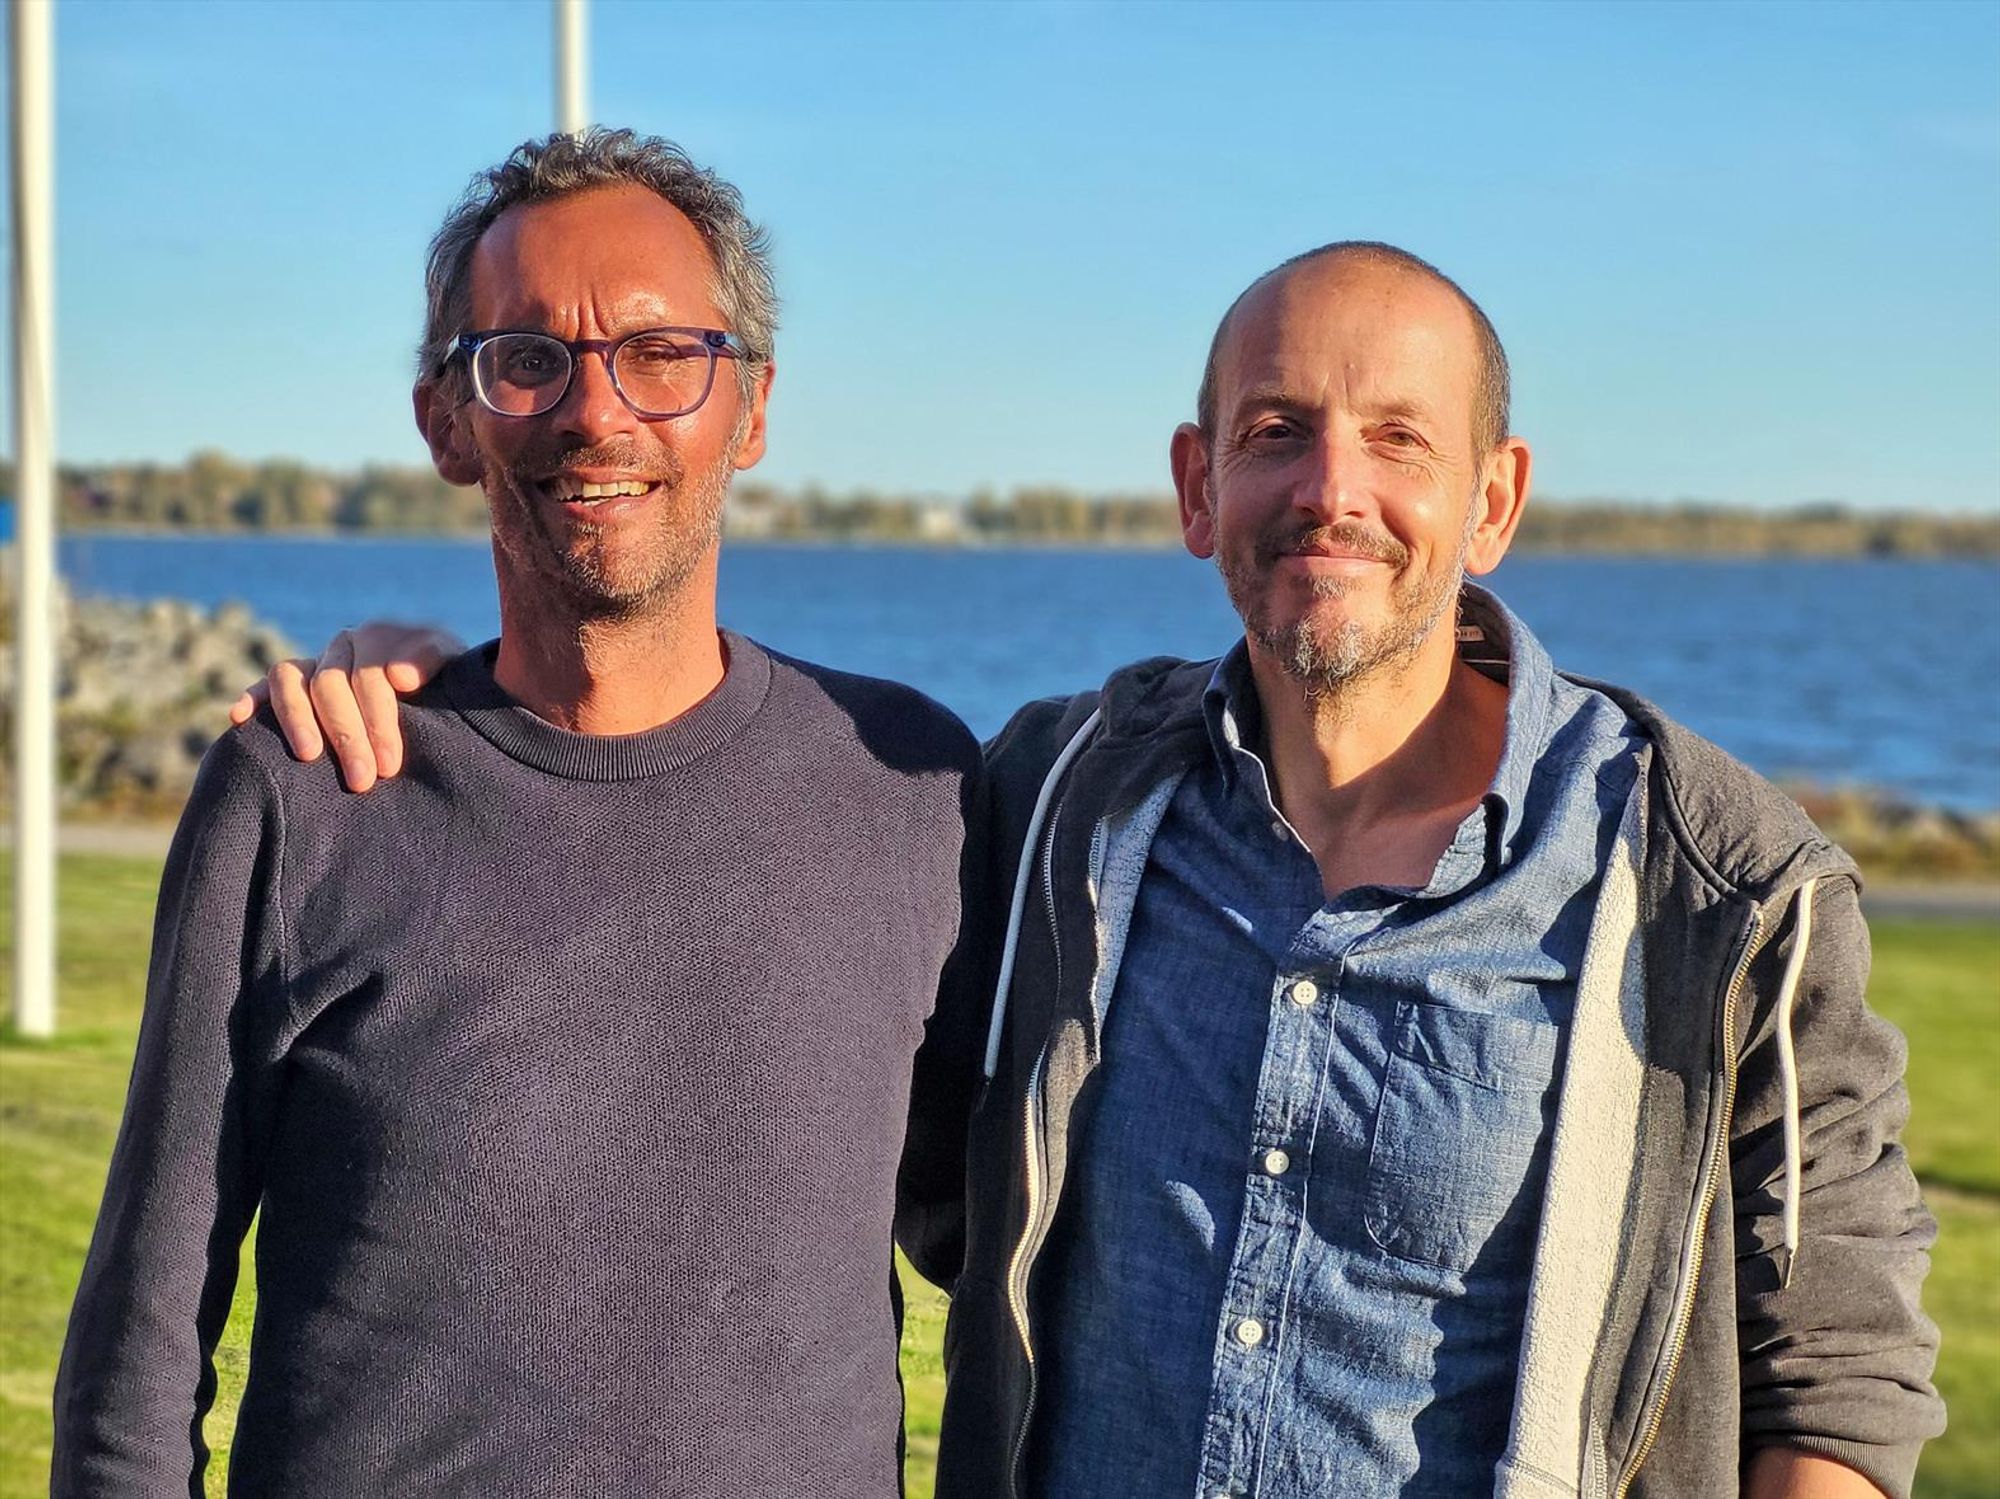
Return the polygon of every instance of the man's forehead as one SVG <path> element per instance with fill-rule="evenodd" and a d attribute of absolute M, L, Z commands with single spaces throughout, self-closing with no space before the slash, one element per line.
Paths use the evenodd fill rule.
<path fill-rule="evenodd" d="M 703 238 L 686 215 L 652 191 L 635 185 L 593 189 L 547 201 L 515 205 L 500 215 L 480 239 L 472 256 L 470 286 L 476 321 L 487 323 L 538 316 L 561 318 L 587 307 L 606 315 L 625 313 L 658 321 L 707 322 L 714 316 L 714 262 Z"/>
<path fill-rule="evenodd" d="M 1393 264 L 1331 257 L 1288 269 L 1253 287 L 1233 310 L 1226 333 L 1219 368 L 1234 398 L 1281 385 L 1357 380 L 1372 383 L 1417 378 L 1429 386 L 1437 376 L 1460 399 L 1470 399 L 1469 378 L 1478 366 L 1477 333 L 1470 313 L 1452 291 L 1431 278 Z M 1453 400 L 1453 395 L 1435 391 L 1428 404 Z"/>

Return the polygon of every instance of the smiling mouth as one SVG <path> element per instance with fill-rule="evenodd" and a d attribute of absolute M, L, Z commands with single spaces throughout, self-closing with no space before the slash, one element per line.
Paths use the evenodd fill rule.
<path fill-rule="evenodd" d="M 587 482 L 569 475 L 557 475 L 542 482 L 540 486 L 543 494 L 552 501 L 567 504 L 595 505 L 616 498 L 646 496 L 659 487 L 659 481 L 647 479 L 624 479 L 602 482 Z"/>
<path fill-rule="evenodd" d="M 1343 549 L 1311 547 L 1293 549 L 1280 555 L 1293 559 L 1335 562 L 1388 564 L 1389 559 L 1375 554 Z"/>
<path fill-rule="evenodd" d="M 1359 565 L 1373 563 L 1399 569 L 1408 559 L 1407 551 L 1392 539 L 1353 525 L 1334 525 L 1312 528 L 1272 542 L 1261 548 L 1268 566 L 1285 559 Z"/>

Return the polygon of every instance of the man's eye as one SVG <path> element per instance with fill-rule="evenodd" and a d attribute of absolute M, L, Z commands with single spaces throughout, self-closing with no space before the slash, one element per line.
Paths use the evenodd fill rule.
<path fill-rule="evenodd" d="M 705 350 L 688 342 L 666 338 L 648 338 L 635 340 L 625 345 L 620 358 L 631 368 L 643 370 L 664 370 L 692 359 L 705 356 Z"/>
<path fill-rule="evenodd" d="M 1267 445 L 1296 439 L 1299 435 L 1298 429 L 1291 423 L 1283 421 L 1270 421 L 1255 426 L 1245 434 L 1244 441 L 1247 445 Z"/>
<path fill-rule="evenodd" d="M 537 383 L 551 378 L 559 369 L 559 361 L 550 351 L 529 349 L 509 351 L 501 367 L 502 378 L 525 383 Z"/>

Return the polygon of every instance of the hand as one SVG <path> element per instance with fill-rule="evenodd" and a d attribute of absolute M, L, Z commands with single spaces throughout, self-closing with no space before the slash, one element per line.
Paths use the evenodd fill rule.
<path fill-rule="evenodd" d="M 444 662 L 465 649 L 455 637 L 439 628 L 377 621 L 335 634 L 317 661 L 300 657 L 280 662 L 238 699 L 229 712 L 233 724 L 246 722 L 262 703 L 269 702 L 293 754 L 302 761 L 315 761 L 330 740 L 345 786 L 360 793 L 401 770 L 403 745 L 398 722 L 398 694 L 412 694 L 432 678 Z"/>

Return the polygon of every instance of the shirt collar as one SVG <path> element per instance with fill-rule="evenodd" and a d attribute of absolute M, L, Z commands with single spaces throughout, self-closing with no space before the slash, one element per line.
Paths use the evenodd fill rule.
<path fill-rule="evenodd" d="M 1537 639 L 1495 595 L 1469 582 L 1462 587 L 1459 610 L 1459 648 L 1461 659 L 1501 679 L 1508 687 L 1506 722 L 1501 758 L 1485 800 L 1493 850 L 1503 863 L 1521 831 L 1532 778 L 1550 737 L 1555 674 L 1552 660 Z"/>
<path fill-rule="evenodd" d="M 1240 771 L 1239 756 L 1261 758 L 1263 750 L 1263 717 L 1250 669 L 1246 641 L 1240 640 L 1217 662 L 1202 696 L 1202 710 L 1211 750 L 1227 785 L 1233 789 Z"/>
<path fill-rule="evenodd" d="M 1522 827 L 1532 777 L 1550 734 L 1555 675 L 1552 660 L 1531 631 L 1491 592 L 1467 581 L 1461 588 L 1458 616 L 1458 647 L 1461 659 L 1509 686 L 1502 756 L 1484 802 L 1488 862 L 1504 863 Z M 1233 791 L 1249 763 L 1261 768 L 1265 753 L 1263 717 L 1250 669 L 1246 642 L 1239 640 L 1216 664 L 1201 700 L 1210 747 L 1227 786 Z"/>

